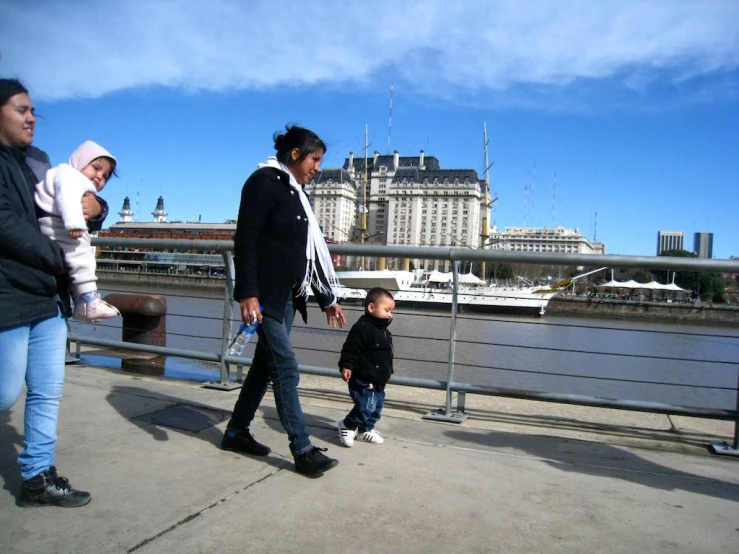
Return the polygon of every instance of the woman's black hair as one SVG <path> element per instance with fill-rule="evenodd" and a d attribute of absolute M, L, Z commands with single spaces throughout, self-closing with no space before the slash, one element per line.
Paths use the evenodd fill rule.
<path fill-rule="evenodd" d="M 18 94 L 28 94 L 28 91 L 24 85 L 17 79 L 0 79 L 0 107 L 5 105 L 9 100 L 12 97 Z"/>
<path fill-rule="evenodd" d="M 327 149 L 325 144 L 313 131 L 293 125 L 286 125 L 286 132 L 282 133 L 276 132 L 273 137 L 277 160 L 288 166 L 301 161 L 315 152 L 321 150 L 324 154 Z M 291 152 L 297 148 L 301 154 L 295 162 L 291 159 Z"/>

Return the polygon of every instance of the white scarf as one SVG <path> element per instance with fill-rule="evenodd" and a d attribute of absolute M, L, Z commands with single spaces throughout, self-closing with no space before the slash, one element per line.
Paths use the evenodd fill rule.
<path fill-rule="evenodd" d="M 286 165 L 278 161 L 276 157 L 270 156 L 266 163 L 258 164 L 258 167 L 271 167 L 281 170 L 289 176 L 289 183 L 297 192 L 309 223 L 305 253 L 307 262 L 305 275 L 299 287 L 299 295 L 307 298 L 312 287 L 322 294 L 329 294 L 333 296 L 333 300 L 329 306 L 336 304 L 336 296 L 331 286 L 339 283 L 335 273 L 330 253 L 324 239 L 323 234 L 312 210 L 302 186 L 297 181 Z M 319 278 L 316 263 L 319 264 L 329 284 L 328 288 Z"/>

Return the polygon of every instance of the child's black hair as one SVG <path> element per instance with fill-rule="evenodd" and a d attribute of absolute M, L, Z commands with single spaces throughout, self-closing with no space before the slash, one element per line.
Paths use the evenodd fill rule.
<path fill-rule="evenodd" d="M 380 299 L 384 298 L 393 299 L 392 294 L 387 290 L 383 288 L 379 287 L 374 287 L 368 291 L 363 304 L 365 312 L 370 304 L 377 304 Z"/>

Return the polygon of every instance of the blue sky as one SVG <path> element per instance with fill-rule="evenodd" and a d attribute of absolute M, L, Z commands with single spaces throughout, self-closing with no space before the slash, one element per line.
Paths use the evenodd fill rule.
<path fill-rule="evenodd" d="M 739 2 L 731 0 L 508 1 L 451 2 L 434 0 L 374 1 L 314 2 L 210 0 L 94 1 L 13 0 L 5 2 L 0 27 L 0 75 L 22 78 L 29 88 L 40 116 L 34 142 L 60 164 L 85 139 L 97 141 L 118 157 L 120 178 L 112 180 L 102 194 L 117 212 L 128 195 L 139 221 L 148 221 L 160 194 L 172 219 L 219 222 L 236 217 L 241 185 L 258 163 L 272 153 L 271 134 L 291 121 L 315 130 L 329 146 L 323 167 L 339 167 L 349 152 L 363 149 L 365 123 L 369 126 L 371 149 L 387 153 L 390 85 L 395 82 L 390 149 L 416 156 L 420 149 L 438 158 L 443 167 L 483 170 L 483 122 L 488 127 L 491 189 L 499 198 L 492 216 L 499 228 L 524 225 L 577 227 L 592 240 L 594 232 L 613 254 L 655 255 L 657 230 L 683 230 L 690 250 L 694 231 L 714 232 L 714 257 L 739 255 L 736 227 L 739 178 Z"/>

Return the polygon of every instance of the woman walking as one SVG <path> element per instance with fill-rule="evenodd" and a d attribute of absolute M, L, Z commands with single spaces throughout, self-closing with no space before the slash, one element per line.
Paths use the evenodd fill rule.
<path fill-rule="evenodd" d="M 39 230 L 34 199 L 35 186 L 38 181 L 28 160 L 30 154 L 48 160 L 44 153 L 31 147 L 35 126 L 34 108 L 26 88 L 16 79 L 0 79 L 0 361 L 0 412 L 10 409 L 19 397 L 25 384 L 27 388 L 24 428 L 24 447 L 18 458 L 23 482 L 16 503 L 23 507 L 47 505 L 73 507 L 87 504 L 91 498 L 89 493 L 73 489 L 67 479 L 57 474 L 54 454 L 58 416 L 64 378 L 67 328 L 59 309 L 56 277 L 66 271 L 62 249 Z"/>
<path fill-rule="evenodd" d="M 287 433 L 297 472 L 308 475 L 319 475 L 339 462 L 323 454 L 326 449 L 313 446 L 308 435 L 297 389 L 299 378 L 298 364 L 290 343 L 290 334 L 296 310 L 307 323 L 307 297 L 311 289 L 332 327 L 343 327 L 346 320 L 331 286 L 336 280 L 330 254 L 302 187 L 318 172 L 326 147 L 316 134 L 304 128 L 292 126 L 274 137 L 275 157 L 271 157 L 250 176 L 243 187 L 235 237 L 235 278 L 234 297 L 240 304 L 241 316 L 245 323 L 261 322 L 257 330 L 259 339 L 253 360 L 222 441 L 222 448 L 259 456 L 268 455 L 271 449 L 255 441 L 248 428 L 271 381 L 280 422 Z"/>

